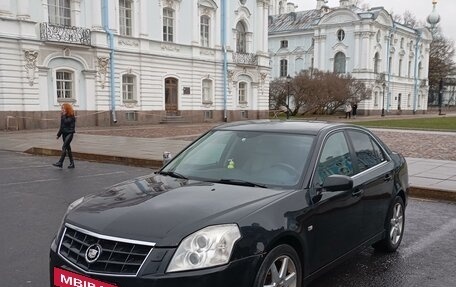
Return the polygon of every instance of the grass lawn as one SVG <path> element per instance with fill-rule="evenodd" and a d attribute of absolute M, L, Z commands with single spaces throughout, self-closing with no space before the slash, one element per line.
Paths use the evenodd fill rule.
<path fill-rule="evenodd" d="M 391 128 L 400 128 L 411 129 L 424 130 L 447 131 L 452 131 L 456 132 L 456 117 L 436 117 L 434 118 L 426 118 L 404 119 L 389 119 L 369 121 L 360 121 L 355 123 L 358 125 L 368 127 Z"/>

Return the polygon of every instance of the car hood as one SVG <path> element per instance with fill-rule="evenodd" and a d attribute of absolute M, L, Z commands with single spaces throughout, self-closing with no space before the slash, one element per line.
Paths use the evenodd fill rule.
<path fill-rule="evenodd" d="M 157 175 L 153 175 L 136 179 L 113 186 L 98 194 L 86 197 L 82 203 L 67 214 L 65 222 L 102 235 L 152 242 L 159 246 L 177 246 L 184 237 L 200 229 L 210 225 L 230 223 L 236 223 L 240 219 L 280 197 L 287 191 L 270 189 L 178 179 Z"/>

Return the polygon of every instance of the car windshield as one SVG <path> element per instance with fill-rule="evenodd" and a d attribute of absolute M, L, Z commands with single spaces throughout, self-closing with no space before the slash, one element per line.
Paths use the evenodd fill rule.
<path fill-rule="evenodd" d="M 177 174 L 179 178 L 184 178 L 229 184 L 265 187 L 288 187 L 295 186 L 299 181 L 302 175 L 314 136 L 307 135 L 265 132 L 219 130 L 210 132 L 201 138 L 181 153 L 160 172 L 169 175 Z"/>

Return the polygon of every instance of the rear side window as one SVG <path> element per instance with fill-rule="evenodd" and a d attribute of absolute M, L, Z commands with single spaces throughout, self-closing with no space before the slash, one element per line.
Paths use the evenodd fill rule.
<path fill-rule="evenodd" d="M 356 164 L 360 172 L 364 171 L 384 161 L 385 157 L 383 152 L 379 145 L 375 142 L 371 136 L 363 132 L 353 131 L 349 131 L 348 133 L 354 148 L 357 157 Z"/>

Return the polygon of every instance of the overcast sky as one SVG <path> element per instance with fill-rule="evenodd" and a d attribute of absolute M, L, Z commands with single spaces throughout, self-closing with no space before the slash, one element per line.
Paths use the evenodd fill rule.
<path fill-rule="evenodd" d="M 426 21 L 427 16 L 432 12 L 433 7 L 432 0 L 363 0 L 362 2 L 370 5 L 370 7 L 375 7 L 382 6 L 389 12 L 393 11 L 396 14 L 402 15 L 407 9 L 416 16 L 418 20 Z M 456 42 L 456 0 L 438 0 L 436 7 L 437 12 L 441 15 L 441 20 L 440 25 L 446 38 L 449 38 Z M 298 6 L 297 11 L 315 9 L 317 1 L 315 0 L 288 0 Z M 339 6 L 339 0 L 329 0 L 328 4 L 330 8 Z"/>

